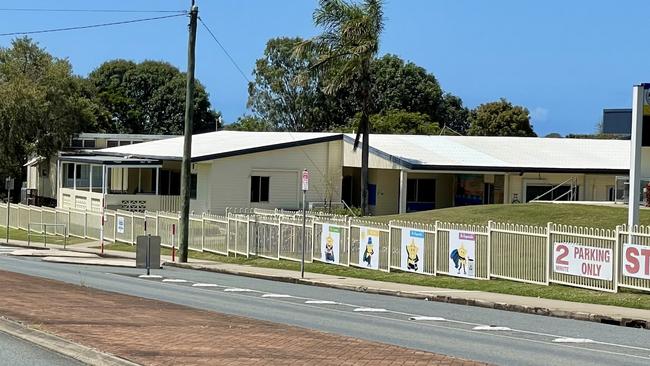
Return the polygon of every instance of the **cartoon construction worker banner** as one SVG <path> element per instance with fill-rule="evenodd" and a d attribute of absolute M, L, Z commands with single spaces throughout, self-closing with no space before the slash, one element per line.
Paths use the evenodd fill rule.
<path fill-rule="evenodd" d="M 360 231 L 359 256 L 359 265 L 371 269 L 379 269 L 379 265 L 378 261 L 379 257 L 379 246 L 380 242 L 379 235 L 379 230 L 362 227 Z"/>
<path fill-rule="evenodd" d="M 401 269 L 405 271 L 423 273 L 424 265 L 424 232 L 415 230 L 402 229 L 401 254 Z"/>
<path fill-rule="evenodd" d="M 339 264 L 340 231 L 340 227 L 331 226 L 327 224 L 322 224 L 321 241 L 321 246 L 322 260 L 328 263 Z"/>
<path fill-rule="evenodd" d="M 475 269 L 476 259 L 475 255 L 476 239 L 476 234 L 452 230 L 449 233 L 449 268 L 448 273 L 449 275 L 469 278 L 475 278 Z"/>

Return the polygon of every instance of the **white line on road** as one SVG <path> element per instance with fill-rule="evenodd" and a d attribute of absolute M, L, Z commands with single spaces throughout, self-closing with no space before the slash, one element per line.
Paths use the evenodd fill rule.
<path fill-rule="evenodd" d="M 358 307 L 360 308 L 356 308 L 352 311 L 357 312 L 387 312 L 387 310 L 382 308 L 376 308 L 362 307 Z"/>
<path fill-rule="evenodd" d="M 192 287 L 225 287 L 217 284 L 205 283 L 196 283 L 192 284 Z"/>
<path fill-rule="evenodd" d="M 417 321 L 445 321 L 446 319 L 441 317 L 423 316 L 413 316 L 408 318 L 410 319 L 408 320 Z"/>
<path fill-rule="evenodd" d="M 594 341 L 590 339 L 580 338 L 558 338 L 553 340 L 554 343 L 594 343 Z"/>
<path fill-rule="evenodd" d="M 267 294 L 263 294 L 262 297 L 267 298 L 291 298 L 294 296 L 283 294 L 276 294 L 271 293 Z"/>
<path fill-rule="evenodd" d="M 162 282 L 175 283 L 185 283 L 189 281 L 182 279 L 181 279 L 163 279 Z"/>
<path fill-rule="evenodd" d="M 259 292 L 254 290 L 249 289 L 241 288 L 228 288 L 224 289 L 224 292 Z"/>
<path fill-rule="evenodd" d="M 500 326 L 482 325 L 484 326 L 477 326 L 473 328 L 473 330 L 490 331 L 508 331 L 512 330 L 512 329 L 508 327 Z"/>
<path fill-rule="evenodd" d="M 305 300 L 305 304 L 321 304 L 325 305 L 330 304 L 340 304 L 334 301 L 324 300 L 307 300 L 306 302 Z"/>
<path fill-rule="evenodd" d="M 160 275 L 140 275 L 137 277 L 147 279 L 159 279 L 163 277 Z"/>

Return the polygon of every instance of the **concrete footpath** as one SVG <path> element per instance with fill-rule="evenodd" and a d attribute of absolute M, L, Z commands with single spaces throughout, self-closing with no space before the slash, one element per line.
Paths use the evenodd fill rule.
<path fill-rule="evenodd" d="M 387 282 L 314 273 L 305 273 L 305 278 L 301 278 L 299 272 L 290 270 L 266 268 L 190 259 L 188 263 L 174 263 L 169 256 L 161 256 L 164 265 L 272 280 L 364 292 L 451 303 L 565 318 L 598 322 L 609 324 L 650 329 L 650 311 L 639 309 L 538 298 L 487 292 L 449 289 Z M 124 259 L 135 259 L 135 253 L 129 252 L 105 250 L 104 254 L 107 260 L 95 259 L 91 263 L 86 259 L 75 260 L 74 256 L 60 261 L 68 263 L 111 265 L 118 258 L 122 258 L 119 262 L 124 264 Z M 68 245 L 68 250 L 79 252 L 97 254 L 100 250 L 92 247 L 100 245 L 96 243 Z M 53 249 L 61 249 L 56 245 L 47 245 Z M 16 245 L 27 245 L 16 241 Z"/>

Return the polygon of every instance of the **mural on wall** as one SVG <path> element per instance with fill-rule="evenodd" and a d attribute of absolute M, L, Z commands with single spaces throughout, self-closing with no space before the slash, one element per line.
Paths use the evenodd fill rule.
<path fill-rule="evenodd" d="M 484 179 L 482 175 L 470 174 L 458 174 L 456 177 L 455 202 L 455 206 L 478 205 L 483 203 L 484 185 Z"/>

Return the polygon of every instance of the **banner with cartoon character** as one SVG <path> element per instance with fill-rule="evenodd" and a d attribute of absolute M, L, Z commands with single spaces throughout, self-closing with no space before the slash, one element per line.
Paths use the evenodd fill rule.
<path fill-rule="evenodd" d="M 323 224 L 321 234 L 321 245 L 322 261 L 329 263 L 339 264 L 339 260 L 340 234 L 340 228 L 335 226 L 331 226 L 328 224 Z"/>
<path fill-rule="evenodd" d="M 360 231 L 359 254 L 359 265 L 371 269 L 379 269 L 378 261 L 379 257 L 379 246 L 380 242 L 379 235 L 379 230 L 362 227 Z"/>
<path fill-rule="evenodd" d="M 476 239 L 476 234 L 452 230 L 449 233 L 449 264 L 448 273 L 449 275 L 469 278 L 475 278 L 475 267 L 476 259 L 475 255 Z"/>
<path fill-rule="evenodd" d="M 402 230 L 401 253 L 401 269 L 405 271 L 423 273 L 424 267 L 424 239 L 425 235 L 423 231 L 411 230 L 403 228 Z"/>

